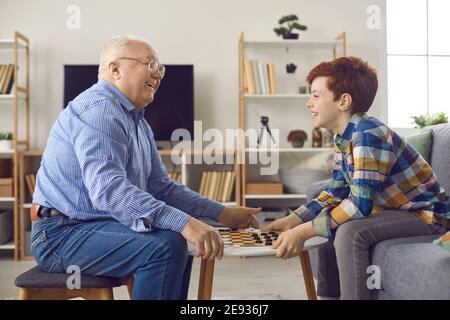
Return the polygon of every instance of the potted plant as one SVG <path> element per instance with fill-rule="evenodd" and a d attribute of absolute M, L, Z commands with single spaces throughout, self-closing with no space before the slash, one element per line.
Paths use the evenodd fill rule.
<path fill-rule="evenodd" d="M 302 148 L 304 145 L 304 143 L 307 139 L 307 134 L 305 131 L 301 130 L 294 130 L 290 132 L 289 133 L 287 139 L 292 145 L 295 148 Z"/>
<path fill-rule="evenodd" d="M 299 35 L 298 33 L 293 33 L 292 30 L 296 29 L 301 31 L 305 31 L 307 30 L 307 26 L 298 23 L 298 19 L 297 15 L 286 15 L 279 19 L 278 23 L 282 26 L 274 29 L 274 31 L 277 35 L 278 36 L 282 36 L 284 40 L 285 39 L 298 39 Z"/>
<path fill-rule="evenodd" d="M 12 141 L 13 137 L 12 133 L 8 132 L 0 132 L 0 150 L 12 150 L 13 148 L 13 146 Z"/>
<path fill-rule="evenodd" d="M 414 122 L 416 124 L 416 128 L 422 129 L 424 127 L 432 125 L 444 123 L 448 123 L 448 117 L 444 112 L 441 112 L 434 114 L 431 116 L 427 114 L 425 115 L 413 116 Z"/>

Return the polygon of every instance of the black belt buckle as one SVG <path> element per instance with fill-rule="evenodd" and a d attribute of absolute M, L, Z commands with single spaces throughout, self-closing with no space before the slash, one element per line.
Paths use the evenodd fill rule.
<path fill-rule="evenodd" d="M 40 218 L 45 217 L 50 217 L 51 215 L 51 211 L 52 209 L 47 207 L 41 206 L 40 206 L 38 210 L 37 214 Z"/>

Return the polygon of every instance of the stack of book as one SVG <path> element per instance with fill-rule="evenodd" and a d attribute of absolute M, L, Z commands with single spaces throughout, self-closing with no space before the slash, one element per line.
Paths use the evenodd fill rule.
<path fill-rule="evenodd" d="M 235 181 L 236 175 L 234 171 L 205 171 L 202 175 L 200 184 L 199 193 L 213 200 L 221 202 L 229 202 L 234 188 Z"/>
<path fill-rule="evenodd" d="M 14 65 L 12 64 L 4 64 L 0 65 L 0 94 L 9 94 L 11 93 L 14 81 Z"/>
<path fill-rule="evenodd" d="M 177 183 L 181 183 L 181 172 L 168 172 L 169 178 L 175 180 Z"/>
<path fill-rule="evenodd" d="M 250 94 L 275 94 L 276 92 L 275 74 L 274 63 L 263 63 L 259 61 L 255 60 L 244 60 L 244 80 L 245 84 L 246 92 Z"/>
<path fill-rule="evenodd" d="M 27 174 L 29 175 L 25 175 L 26 184 L 31 198 L 33 197 L 34 192 L 36 184 L 36 175 L 34 174 Z"/>

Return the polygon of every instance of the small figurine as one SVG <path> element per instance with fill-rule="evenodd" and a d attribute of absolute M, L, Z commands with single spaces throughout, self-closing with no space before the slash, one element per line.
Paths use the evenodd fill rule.
<path fill-rule="evenodd" d="M 326 129 L 323 134 L 323 147 L 326 148 L 332 148 L 334 144 L 334 134 L 332 130 Z"/>
<path fill-rule="evenodd" d="M 307 139 L 307 134 L 305 131 L 301 130 L 292 130 L 294 131 L 290 131 L 287 138 L 288 142 L 290 142 L 294 148 L 302 148 L 304 145 L 304 143 Z"/>
<path fill-rule="evenodd" d="M 313 128 L 312 139 L 312 147 L 314 148 L 318 148 L 322 147 L 322 131 L 319 129 L 321 128 L 315 128 L 314 130 Z"/>

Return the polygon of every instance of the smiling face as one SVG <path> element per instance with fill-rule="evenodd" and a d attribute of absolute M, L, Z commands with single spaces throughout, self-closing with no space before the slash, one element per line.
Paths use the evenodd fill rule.
<path fill-rule="evenodd" d="M 347 94 L 343 94 L 340 98 L 335 101 L 334 93 L 327 88 L 327 77 L 320 76 L 320 77 L 315 78 L 311 84 L 311 92 L 312 94 L 306 105 L 310 110 L 314 128 L 326 128 L 338 133 L 342 134 L 351 117 L 349 109 L 351 102 L 351 97 Z"/>
<path fill-rule="evenodd" d="M 138 41 L 134 41 L 115 49 L 114 56 L 108 66 L 109 75 L 106 79 L 113 83 L 137 108 L 142 109 L 153 101 L 156 92 L 160 84 L 161 77 L 158 71 L 151 73 L 148 69 L 148 63 L 152 62 L 158 62 L 157 56 L 154 50 L 146 43 Z"/>

